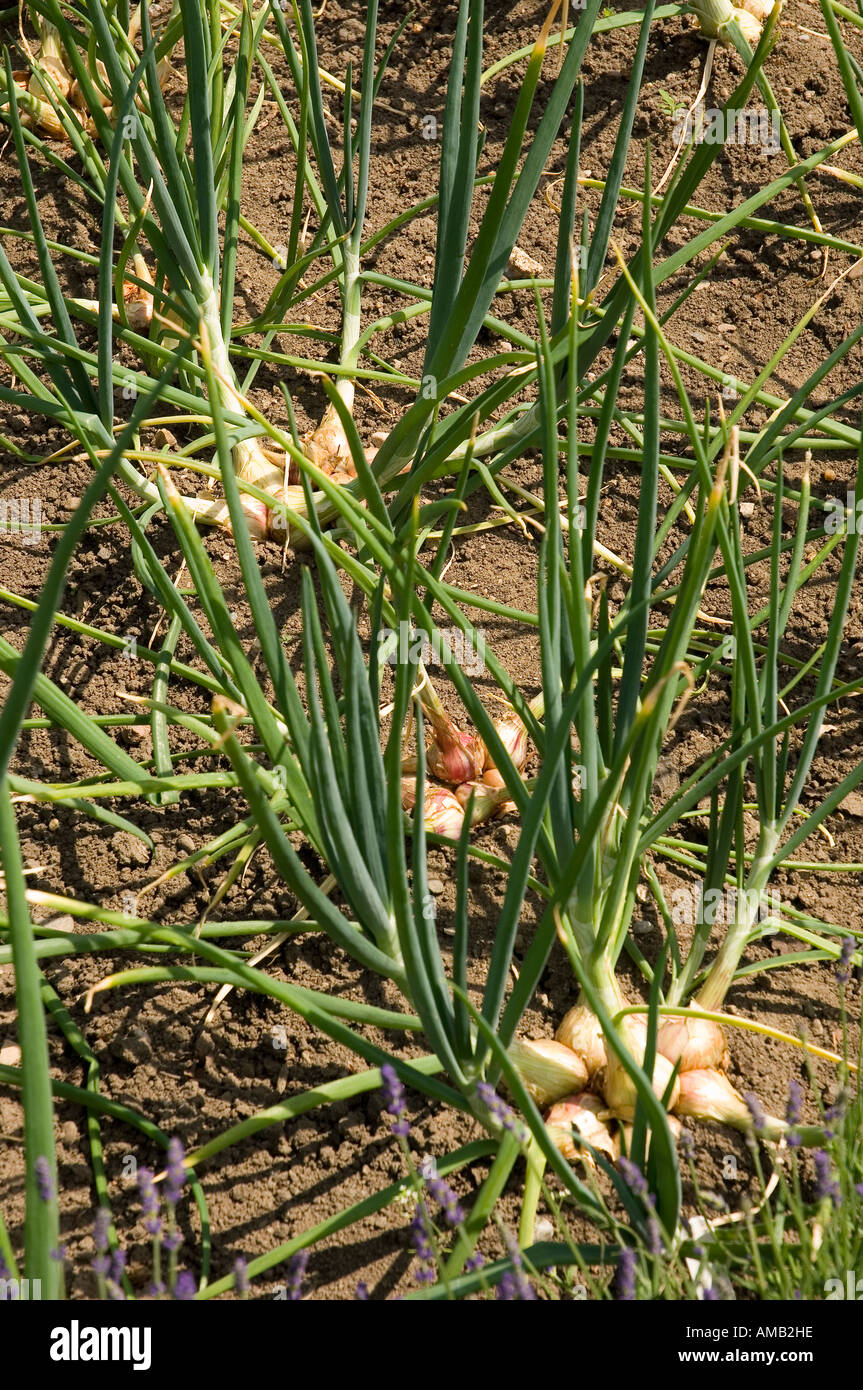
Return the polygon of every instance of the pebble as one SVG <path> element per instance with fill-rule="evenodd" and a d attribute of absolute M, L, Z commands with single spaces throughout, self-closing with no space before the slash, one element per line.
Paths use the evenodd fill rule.
<path fill-rule="evenodd" d="M 541 1217 L 536 1222 L 534 1228 L 534 1241 L 547 1241 L 554 1238 L 555 1230 L 553 1223 L 547 1217 Z"/>
<path fill-rule="evenodd" d="M 0 1065 L 9 1066 L 18 1066 L 21 1061 L 21 1049 L 18 1043 L 10 1039 L 3 1042 L 0 1046 Z"/>
<path fill-rule="evenodd" d="M 62 497 L 60 504 L 61 508 L 68 512 L 74 512 L 80 504 L 82 498 L 71 494 L 67 494 Z"/>
<path fill-rule="evenodd" d="M 47 918 L 44 924 L 57 931 L 68 932 L 73 932 L 75 929 L 75 921 L 70 914 L 61 914 Z"/>
<path fill-rule="evenodd" d="M 77 1125 L 72 1121 L 68 1121 L 61 1126 L 60 1135 L 63 1143 L 68 1147 L 75 1146 L 79 1140 L 79 1131 Z"/>
<path fill-rule="evenodd" d="M 443 893 L 445 888 L 445 883 L 441 880 L 436 878 L 428 879 L 428 888 L 430 892 L 437 895 Z"/>
<path fill-rule="evenodd" d="M 176 842 L 177 848 L 187 853 L 193 853 L 196 848 L 195 842 L 190 835 L 183 833 L 178 836 Z"/>
<path fill-rule="evenodd" d="M 739 512 L 742 519 L 748 520 L 753 516 L 755 508 L 755 504 L 750 501 L 739 503 Z"/>

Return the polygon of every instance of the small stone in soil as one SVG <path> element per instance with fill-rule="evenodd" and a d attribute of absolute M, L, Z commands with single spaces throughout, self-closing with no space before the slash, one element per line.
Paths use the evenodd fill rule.
<path fill-rule="evenodd" d="M 13 1040 L 5 1040 L 0 1045 L 0 1065 L 11 1066 L 18 1066 L 21 1061 L 21 1049 L 17 1042 Z"/>

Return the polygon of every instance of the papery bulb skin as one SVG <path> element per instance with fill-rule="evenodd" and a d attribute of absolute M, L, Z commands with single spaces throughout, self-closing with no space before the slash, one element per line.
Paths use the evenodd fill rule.
<path fill-rule="evenodd" d="M 566 1096 L 552 1106 L 544 1117 L 547 1130 L 554 1145 L 569 1162 L 578 1157 L 591 1166 L 595 1166 L 590 1154 L 576 1143 L 572 1133 L 573 1129 L 597 1151 L 606 1155 L 612 1162 L 616 1162 L 620 1153 L 620 1143 L 601 1115 L 606 1113 L 604 1102 L 591 1092 L 582 1092 Z"/>
<path fill-rule="evenodd" d="M 472 794 L 474 797 L 471 824 L 476 825 L 490 818 L 498 811 L 513 804 L 507 800 L 507 794 L 500 788 L 489 787 L 483 780 L 463 783 L 455 789 L 455 797 L 466 812 Z"/>
<path fill-rule="evenodd" d="M 555 1037 L 582 1057 L 591 1078 L 607 1065 L 607 1054 L 601 1026 L 597 1017 L 586 1004 L 578 1004 L 568 1011 L 558 1028 Z"/>
<path fill-rule="evenodd" d="M 48 56 L 41 56 L 39 62 L 47 77 L 46 81 L 42 80 L 36 71 L 29 77 L 28 88 L 30 94 L 49 103 L 54 96 L 53 83 L 63 97 L 68 97 L 73 84 L 73 80 L 60 59 Z"/>
<path fill-rule="evenodd" d="M 761 1138 L 777 1141 L 786 1133 L 789 1127 L 786 1121 L 761 1113 L 757 1126 L 753 1117 L 753 1106 L 760 1112 L 754 1101 L 749 1106 L 725 1075 L 714 1069 L 695 1069 L 680 1076 L 680 1092 L 675 1108 L 678 1114 L 701 1120 L 711 1120 L 748 1133 L 757 1132 Z"/>
<path fill-rule="evenodd" d="M 662 1020 L 657 1032 L 657 1051 L 673 1064 L 679 1060 L 681 1073 L 690 1070 L 716 1068 L 720 1067 L 726 1052 L 725 1036 L 721 1027 L 710 1020 L 667 1017 Z"/>
<path fill-rule="evenodd" d="M 455 786 L 479 779 L 482 768 L 482 750 L 478 739 L 473 734 L 460 732 L 450 719 L 450 728 L 437 727 L 427 750 L 428 767 L 432 776 Z"/>
<path fill-rule="evenodd" d="M 587 1081 L 587 1073 L 583 1062 L 577 1054 L 562 1044 L 550 1039 L 516 1040 L 510 1045 L 508 1052 L 526 1089 L 540 1109 L 568 1094 L 582 1090 Z"/>
<path fill-rule="evenodd" d="M 428 832 L 455 839 L 459 837 L 464 819 L 463 809 L 452 793 L 447 789 L 428 782 L 425 787 L 423 807 L 425 827 Z M 403 809 L 407 812 L 414 812 L 416 805 L 416 782 L 414 777 L 402 777 L 401 782 L 401 796 Z"/>
<path fill-rule="evenodd" d="M 153 307 L 153 295 L 138 284 L 124 280 L 122 288 L 125 314 L 131 329 L 143 334 L 148 331 L 152 319 Z M 134 258 L 135 273 L 139 278 L 152 284 L 152 279 L 145 261 L 137 254 Z"/>
<path fill-rule="evenodd" d="M 498 770 L 494 766 L 484 768 L 482 774 L 481 783 L 490 788 L 495 789 L 500 789 L 504 787 L 505 783 L 504 779 Z"/>
<path fill-rule="evenodd" d="M 735 9 L 734 17 L 737 21 L 745 39 L 752 47 L 756 47 L 761 37 L 762 23 L 748 7 L 746 8 Z"/>
<path fill-rule="evenodd" d="M 608 1060 L 604 1072 L 599 1079 L 599 1085 L 609 1107 L 620 1120 L 633 1121 L 637 1100 L 637 1093 L 634 1083 L 613 1050 L 608 1047 Z M 646 1042 L 646 1022 L 628 1014 L 623 1020 L 619 1030 L 631 1055 L 639 1065 L 643 1064 Z M 658 1052 L 654 1064 L 652 1087 L 658 1098 L 663 1098 L 671 1078 L 674 1066 Z M 667 1107 L 674 1110 L 678 1098 L 680 1081 L 678 1076 L 674 1083 Z"/>
<path fill-rule="evenodd" d="M 521 772 L 527 762 L 528 748 L 528 737 L 526 728 L 519 717 L 513 712 L 494 721 L 494 727 L 510 756 L 517 770 Z M 488 780 L 487 774 L 493 773 L 500 777 L 492 756 L 481 739 L 479 741 L 483 754 L 483 779 Z M 490 783 L 490 785 L 503 785 L 502 776 L 499 783 Z"/>
<path fill-rule="evenodd" d="M 775 0 L 740 0 L 739 9 L 749 13 L 753 17 L 762 25 L 772 12 L 774 8 Z"/>
<path fill-rule="evenodd" d="M 427 784 L 424 799 L 424 820 L 426 831 L 453 839 L 458 839 L 464 820 L 464 811 L 452 792 L 444 788 Z"/>
<path fill-rule="evenodd" d="M 484 751 L 480 741 L 474 734 L 462 732 L 445 710 L 431 683 L 427 682 L 420 690 L 419 697 L 423 712 L 432 729 L 432 736 L 427 752 L 429 773 L 439 780 L 455 786 L 479 780 L 482 770 Z"/>
<path fill-rule="evenodd" d="M 342 484 L 352 481 L 357 475 L 347 436 L 336 408 L 331 403 L 326 409 L 319 426 L 302 437 L 303 452 L 312 463 L 336 482 Z"/>
<path fill-rule="evenodd" d="M 678 1114 L 705 1120 L 712 1120 L 745 1130 L 752 1129 L 752 1118 L 743 1097 L 738 1093 L 726 1076 L 712 1068 L 690 1070 L 681 1077 L 680 1093 L 675 1108 Z"/>

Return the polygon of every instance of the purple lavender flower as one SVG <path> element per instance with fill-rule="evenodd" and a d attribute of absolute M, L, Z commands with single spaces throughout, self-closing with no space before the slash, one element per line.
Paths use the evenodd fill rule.
<path fill-rule="evenodd" d="M 766 1124 L 766 1119 L 764 1110 L 758 1097 L 748 1091 L 744 1096 L 754 1127 L 757 1132 L 763 1132 Z"/>
<path fill-rule="evenodd" d="M 392 1064 L 386 1063 L 381 1068 L 386 1111 L 395 1118 L 391 1130 L 396 1136 L 407 1139 L 409 1133 L 409 1123 L 406 1117 L 405 1094 L 404 1088 Z"/>
<path fill-rule="evenodd" d="M 620 1251 L 618 1261 L 616 1285 L 616 1296 L 619 1301 L 635 1301 L 636 1259 L 635 1252 L 631 1247 L 623 1246 Z"/>
<path fill-rule="evenodd" d="M 820 1149 L 815 1151 L 813 1155 L 816 1177 L 816 1201 L 829 1200 L 836 1206 L 841 1202 L 841 1193 L 838 1185 L 832 1176 L 830 1158 L 826 1150 Z"/>
<path fill-rule="evenodd" d="M 824 1113 L 825 1127 L 824 1134 L 831 1139 L 835 1136 L 835 1126 L 844 1119 L 846 1098 L 844 1093 L 840 1092 L 834 1104 L 827 1108 Z"/>
<path fill-rule="evenodd" d="M 173 1290 L 173 1298 L 180 1301 L 190 1301 L 194 1299 L 197 1289 L 197 1282 L 193 1275 L 188 1271 L 181 1271 L 178 1275 Z"/>
<path fill-rule="evenodd" d="M 171 1206 L 175 1206 L 180 1199 L 187 1176 L 187 1171 L 184 1165 L 184 1149 L 182 1143 L 178 1137 L 172 1137 L 168 1143 L 166 1170 L 165 1193 L 165 1200 Z"/>
<path fill-rule="evenodd" d="M 719 1296 L 716 1289 L 712 1285 L 704 1288 L 702 1296 L 703 1301 L 719 1301 Z"/>
<path fill-rule="evenodd" d="M 795 1126 L 799 1125 L 802 1113 L 804 1094 L 803 1089 L 799 1082 L 792 1078 L 789 1082 L 788 1095 L 788 1100 L 786 1108 L 786 1120 L 791 1129 L 785 1136 L 787 1145 L 791 1148 L 798 1148 L 801 1142 L 799 1134 L 795 1130 Z"/>
<path fill-rule="evenodd" d="M 151 1237 L 156 1238 L 160 1235 L 162 1227 L 159 1199 L 153 1181 L 154 1175 L 151 1169 L 143 1168 L 138 1171 L 137 1181 L 145 1230 Z"/>
<path fill-rule="evenodd" d="M 39 1198 L 45 1203 L 49 1202 L 55 1197 L 55 1186 L 51 1166 L 47 1157 L 40 1155 L 35 1159 L 34 1168 L 34 1174 Z"/>
<path fill-rule="evenodd" d="M 369 1301 L 369 1296 L 368 1287 L 364 1281 L 360 1281 L 357 1285 L 355 1293 L 355 1297 L 356 1301 Z"/>
<path fill-rule="evenodd" d="M 863 1183 L 855 1184 L 855 1192 L 863 1199 Z"/>
<path fill-rule="evenodd" d="M 238 1296 L 243 1297 L 249 1292 L 249 1279 L 247 1269 L 247 1262 L 241 1255 L 234 1261 L 233 1270 L 234 1274 L 235 1286 Z"/>
<path fill-rule="evenodd" d="M 426 1187 L 432 1197 L 441 1206 L 446 1224 L 452 1227 L 457 1225 L 464 1220 L 464 1212 L 459 1202 L 457 1195 L 450 1185 L 442 1178 L 434 1176 L 426 1179 Z"/>
<path fill-rule="evenodd" d="M 92 1267 L 95 1273 L 101 1278 L 107 1279 L 111 1269 L 111 1259 L 109 1255 L 101 1253 L 96 1255 L 92 1261 Z"/>
<path fill-rule="evenodd" d="M 524 1131 L 512 1109 L 499 1097 L 494 1089 L 487 1082 L 481 1082 L 477 1084 L 477 1095 L 482 1104 L 486 1107 L 493 1121 L 497 1122 L 505 1130 L 511 1133 L 519 1140 L 523 1139 Z"/>
<path fill-rule="evenodd" d="M 637 1195 L 644 1197 L 648 1192 L 648 1185 L 638 1165 L 624 1155 L 618 1161 L 617 1167 L 627 1186 Z"/>
<path fill-rule="evenodd" d="M 109 1273 L 109 1277 L 110 1281 L 118 1285 L 120 1284 L 126 1263 L 126 1252 L 120 1248 L 116 1248 L 112 1253 L 111 1258 L 111 1265 Z"/>
<path fill-rule="evenodd" d="M 66 1260 L 68 1255 L 68 1251 L 66 1246 L 61 1245 L 49 1251 L 49 1255 L 52 1260 L 57 1263 L 64 1263 Z"/>
<path fill-rule="evenodd" d="M 182 1244 L 182 1235 L 180 1231 L 175 1228 L 166 1232 L 162 1239 L 162 1246 L 164 1250 L 170 1254 L 176 1252 Z"/>
<path fill-rule="evenodd" d="M 659 1258 L 663 1254 L 664 1247 L 659 1223 L 655 1217 L 651 1216 L 648 1220 L 647 1227 L 647 1235 L 648 1247 L 652 1256 Z"/>
<path fill-rule="evenodd" d="M 309 1258 L 308 1250 L 302 1249 L 291 1257 L 287 1265 L 287 1301 L 302 1301 L 302 1284 Z"/>
<path fill-rule="evenodd" d="M 504 1238 L 512 1265 L 512 1271 L 507 1271 L 498 1285 L 496 1297 L 504 1301 L 536 1301 L 536 1292 L 526 1274 L 521 1250 L 516 1239 L 508 1230 L 504 1229 Z"/>
<path fill-rule="evenodd" d="M 419 1284 L 434 1282 L 436 1275 L 436 1264 L 434 1251 L 429 1234 L 431 1222 L 429 1210 L 424 1201 L 419 1201 L 410 1226 L 412 1246 L 420 1262 L 420 1267 L 415 1276 Z"/>
<path fill-rule="evenodd" d="M 466 1272 L 476 1272 L 484 1266 L 485 1260 L 481 1252 L 477 1252 L 466 1259 L 464 1268 Z"/>
<path fill-rule="evenodd" d="M 856 946 L 855 938 L 849 936 L 842 940 L 841 951 L 834 970 L 834 975 L 837 982 L 840 986 L 847 985 L 851 977 L 851 967 L 850 962 Z"/>
<path fill-rule="evenodd" d="M 688 1129 L 683 1129 L 678 1140 L 678 1146 L 682 1155 L 687 1158 L 691 1158 L 694 1153 L 694 1141 L 691 1133 Z"/>
<path fill-rule="evenodd" d="M 536 1301 L 536 1293 L 531 1283 L 522 1273 L 508 1270 L 504 1272 L 496 1288 L 496 1299 L 500 1301 Z"/>
<path fill-rule="evenodd" d="M 799 1124 L 801 1118 L 804 1095 L 803 1088 L 797 1080 L 792 1078 L 789 1082 L 788 1091 L 788 1100 L 786 1110 L 786 1119 L 788 1124 L 793 1126 Z"/>

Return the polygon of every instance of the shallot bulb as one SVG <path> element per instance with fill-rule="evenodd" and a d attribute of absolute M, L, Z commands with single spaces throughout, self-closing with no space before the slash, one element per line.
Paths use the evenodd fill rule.
<path fill-rule="evenodd" d="M 466 812 L 471 796 L 474 796 L 471 824 L 475 825 L 490 818 L 498 811 L 512 804 L 508 800 L 508 794 L 504 789 L 487 786 L 484 779 L 480 781 L 465 782 L 456 788 L 455 796 Z"/>
<path fill-rule="evenodd" d="M 604 1119 L 599 1117 L 606 1111 L 603 1101 L 592 1093 L 584 1092 L 567 1096 L 552 1106 L 544 1118 L 547 1130 L 554 1145 L 569 1161 L 579 1157 L 589 1164 L 593 1163 L 592 1157 L 586 1149 L 577 1144 L 573 1136 L 573 1130 L 597 1151 L 606 1155 L 612 1162 L 616 1162 L 620 1152 L 619 1140 L 611 1131 Z"/>
<path fill-rule="evenodd" d="M 424 801 L 424 819 L 425 827 L 428 832 L 455 839 L 460 835 L 464 819 L 464 811 L 452 793 L 443 788 L 427 785 Z"/>
<path fill-rule="evenodd" d="M 494 727 L 519 773 L 527 763 L 528 745 L 527 730 L 518 715 L 513 712 L 494 721 Z M 484 742 L 480 738 L 479 742 L 483 753 L 482 780 L 491 786 L 503 787 L 504 780 Z"/>
<path fill-rule="evenodd" d="M 657 1051 L 673 1064 L 680 1059 L 680 1072 L 720 1067 L 727 1054 L 724 1033 L 719 1025 L 709 1020 L 668 1017 L 661 1022 L 657 1034 Z"/>
<path fill-rule="evenodd" d="M 549 1039 L 516 1040 L 510 1045 L 509 1054 L 526 1089 L 540 1109 L 566 1095 L 583 1088 L 587 1081 L 587 1072 L 581 1057 L 562 1044 Z"/>
<path fill-rule="evenodd" d="M 766 1138 L 777 1141 L 788 1130 L 788 1124 L 772 1116 L 762 1116 L 756 1126 L 754 1110 L 750 1108 L 725 1075 L 714 1069 L 695 1069 L 680 1075 L 680 1092 L 674 1107 L 678 1114 L 702 1120 L 712 1120 L 746 1132 L 758 1131 Z"/>
<path fill-rule="evenodd" d="M 602 1029 L 597 1017 L 586 1004 L 578 1004 L 568 1011 L 558 1028 L 555 1037 L 582 1057 L 591 1078 L 606 1065 L 607 1057 Z"/>
<path fill-rule="evenodd" d="M 420 692 L 420 699 L 424 712 L 432 726 L 433 734 L 427 752 L 429 773 L 437 779 L 455 786 L 478 779 L 482 770 L 484 751 L 476 735 L 462 732 L 446 712 L 431 685 L 427 683 Z"/>
<path fill-rule="evenodd" d="M 637 1091 L 634 1083 L 614 1051 L 609 1047 L 607 1065 L 600 1081 L 601 1089 L 610 1109 L 622 1120 L 633 1121 L 637 1100 Z M 620 1032 L 629 1052 L 639 1065 L 643 1065 L 646 1043 L 646 1022 L 627 1014 L 620 1025 Z M 654 1062 L 652 1085 L 655 1094 L 662 1100 L 668 1087 L 673 1071 L 673 1065 L 658 1052 Z M 667 1106 L 674 1110 L 679 1092 L 679 1077 L 674 1083 Z"/>

